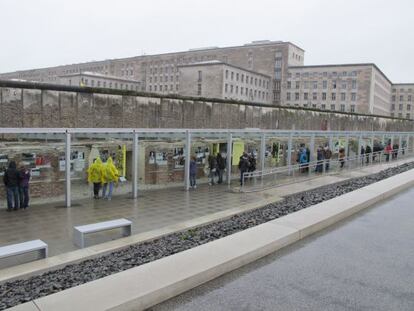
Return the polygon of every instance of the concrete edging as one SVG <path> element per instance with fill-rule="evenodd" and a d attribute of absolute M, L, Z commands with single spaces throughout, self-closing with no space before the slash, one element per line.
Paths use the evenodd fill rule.
<path fill-rule="evenodd" d="M 115 274 L 26 303 L 9 310 L 35 310 L 39 311 L 60 310 L 143 310 L 193 288 L 278 250 L 350 216 L 372 205 L 414 185 L 414 170 L 410 170 L 365 187 L 277 219 L 174 255 Z"/>

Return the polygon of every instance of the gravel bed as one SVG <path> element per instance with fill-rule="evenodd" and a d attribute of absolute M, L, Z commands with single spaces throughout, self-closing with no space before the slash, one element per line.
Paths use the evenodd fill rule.
<path fill-rule="evenodd" d="M 165 257 L 235 233 L 330 199 L 344 194 L 381 180 L 414 168 L 414 161 L 394 168 L 387 169 L 375 174 L 321 187 L 311 190 L 291 195 L 282 200 L 251 211 L 242 213 L 227 219 L 182 232 L 174 233 L 161 238 L 128 247 L 104 256 L 69 265 L 61 269 L 49 272 L 23 280 L 17 280 L 0 285 L 0 310 L 1 310 L 76 286 Z"/>

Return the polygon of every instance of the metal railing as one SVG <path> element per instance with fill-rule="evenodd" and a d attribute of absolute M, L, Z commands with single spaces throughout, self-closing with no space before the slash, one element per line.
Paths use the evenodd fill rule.
<path fill-rule="evenodd" d="M 261 191 L 266 189 L 312 179 L 324 175 L 328 175 L 337 174 L 341 172 L 354 170 L 373 165 L 392 162 L 398 159 L 410 157 L 414 156 L 414 148 L 400 148 L 391 150 L 388 153 L 384 150 L 359 155 L 351 157 L 319 160 L 305 163 L 288 166 L 271 168 L 261 171 L 247 172 L 243 173 L 241 183 L 240 191 L 247 192 Z"/>

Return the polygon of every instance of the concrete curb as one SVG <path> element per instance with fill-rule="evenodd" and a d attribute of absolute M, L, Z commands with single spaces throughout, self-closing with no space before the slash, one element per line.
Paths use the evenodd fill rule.
<path fill-rule="evenodd" d="M 414 169 L 368 186 L 299 211 L 269 222 L 177 254 L 63 291 L 10 309 L 11 310 L 39 310 L 43 311 L 56 310 L 143 310 L 193 288 L 226 273 L 256 260 L 350 216 L 372 205 L 414 185 Z"/>

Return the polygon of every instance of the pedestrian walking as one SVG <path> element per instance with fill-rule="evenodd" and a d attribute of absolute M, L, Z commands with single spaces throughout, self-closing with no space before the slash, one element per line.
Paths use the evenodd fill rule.
<path fill-rule="evenodd" d="M 194 156 L 191 157 L 190 166 L 190 187 L 194 189 L 198 188 L 197 187 L 196 182 L 197 168 L 196 157 Z"/>
<path fill-rule="evenodd" d="M 372 151 L 370 146 L 368 144 L 365 149 L 366 163 L 367 164 L 369 164 L 370 160 L 370 155 Z"/>
<path fill-rule="evenodd" d="M 392 152 L 392 148 L 391 143 L 388 143 L 384 150 L 385 158 L 386 158 L 386 162 L 388 162 L 390 158 L 390 156 Z"/>
<path fill-rule="evenodd" d="M 99 199 L 99 193 L 103 180 L 103 174 L 104 166 L 100 158 L 101 157 L 97 157 L 92 164 L 88 169 L 88 182 L 93 184 L 93 189 L 94 199 Z"/>
<path fill-rule="evenodd" d="M 18 169 L 17 171 L 16 162 L 12 160 L 9 164 L 9 165 L 4 174 L 3 179 L 4 185 L 6 186 L 7 196 L 7 211 L 16 210 L 18 210 L 19 206 L 19 191 L 20 175 Z"/>
<path fill-rule="evenodd" d="M 209 167 L 209 185 L 214 185 L 215 183 L 215 176 L 217 173 L 217 159 L 214 155 L 210 154 L 208 159 Z"/>
<path fill-rule="evenodd" d="M 29 204 L 29 183 L 31 176 L 30 170 L 22 163 L 20 166 L 19 174 L 20 179 L 19 184 L 19 191 L 20 209 L 24 209 L 28 208 Z"/>
<path fill-rule="evenodd" d="M 345 150 L 342 146 L 339 150 L 339 154 L 338 157 L 340 164 L 340 168 L 343 168 L 345 163 Z"/>
<path fill-rule="evenodd" d="M 325 170 L 328 171 L 330 167 L 330 160 L 332 157 L 332 152 L 328 146 L 326 146 L 324 150 L 325 167 Z"/>
<path fill-rule="evenodd" d="M 119 173 L 117 169 L 113 163 L 112 157 L 109 157 L 106 163 L 104 164 L 103 169 L 103 186 L 102 195 L 104 199 L 111 200 L 114 186 L 114 184 L 118 182 L 119 177 Z M 107 188 L 108 189 L 108 193 L 106 193 Z"/>

